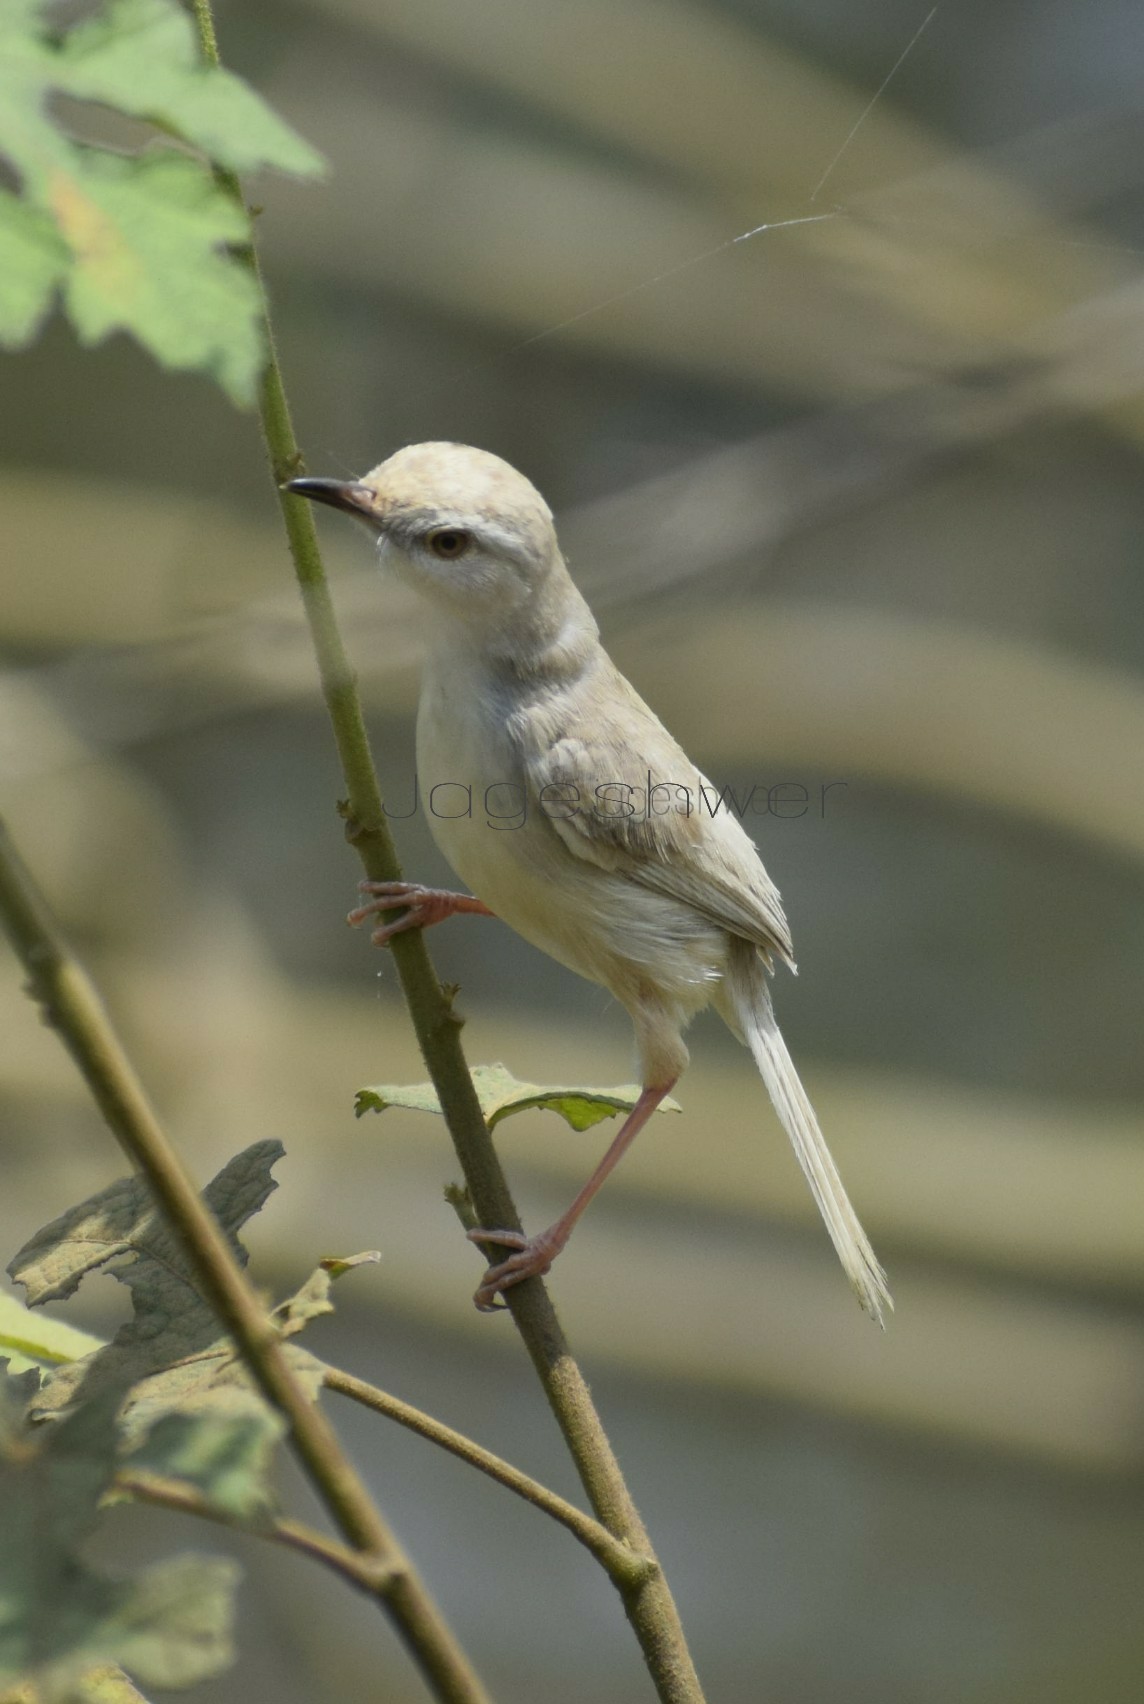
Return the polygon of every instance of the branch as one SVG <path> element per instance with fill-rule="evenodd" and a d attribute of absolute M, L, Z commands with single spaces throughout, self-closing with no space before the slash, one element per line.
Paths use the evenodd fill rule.
<path fill-rule="evenodd" d="M 619 1585 L 622 1600 L 662 1704 L 703 1704 L 703 1696 L 673 1598 L 578 1366 L 574 1360 L 542 1280 L 535 1277 L 509 1290 L 506 1301 L 536 1370 L 596 1516 L 612 1535 L 656 1566 L 640 1580 Z M 263 286 L 262 290 L 268 357 L 259 404 L 263 434 L 318 663 L 321 684 L 345 778 L 347 833 L 370 880 L 399 881 L 402 873 L 384 809 L 353 673 L 339 631 L 320 554 L 311 504 L 280 489 L 303 465 L 293 428 Z M 421 930 L 396 935 L 390 946 L 418 1040 L 474 1204 L 484 1224 L 520 1230 L 519 1216 L 484 1119 L 459 1041 L 459 1024 L 433 967 Z M 192 0 L 204 54 L 214 64 L 220 63 L 210 0 Z M 219 176 L 241 203 L 241 188 L 233 174 Z M 257 252 L 252 241 L 248 262 L 262 287 Z"/>
<path fill-rule="evenodd" d="M 325 1387 L 340 1393 L 385 1416 L 463 1460 L 561 1523 L 592 1552 L 618 1585 L 637 1584 L 658 1566 L 653 1559 L 637 1553 L 573 1504 L 464 1435 L 404 1401 L 340 1369 L 329 1368 L 324 1379 Z"/>
<path fill-rule="evenodd" d="M 332 1539 L 301 1522 L 285 1517 L 270 1518 L 263 1523 L 245 1520 L 220 1508 L 192 1486 L 156 1473 L 125 1468 L 115 1474 L 114 1489 L 129 1494 L 133 1500 L 206 1519 L 222 1526 L 296 1550 L 322 1563 L 368 1594 L 377 1596 L 392 1579 L 390 1567 Z"/>
<path fill-rule="evenodd" d="M 487 1704 L 487 1696 L 424 1585 L 373 1502 L 322 1411 L 312 1403 L 288 1364 L 278 1333 L 246 1279 L 224 1235 L 162 1129 L 143 1088 L 117 1038 L 93 983 L 65 946 L 43 900 L 0 821 L 0 917 L 29 978 L 29 991 L 72 1055 L 110 1129 L 133 1164 L 140 1170 L 180 1243 L 205 1295 L 236 1344 L 247 1368 L 267 1401 L 287 1419 L 293 1451 L 348 1543 L 376 1576 L 375 1592 L 437 1695 L 451 1704 Z"/>

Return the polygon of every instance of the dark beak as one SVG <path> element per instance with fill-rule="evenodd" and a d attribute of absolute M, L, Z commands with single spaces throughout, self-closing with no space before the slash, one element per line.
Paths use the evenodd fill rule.
<path fill-rule="evenodd" d="M 360 517 L 371 517 L 374 494 L 368 487 L 356 483 L 324 478 L 301 477 L 287 482 L 283 488 L 292 493 L 336 508 Z"/>

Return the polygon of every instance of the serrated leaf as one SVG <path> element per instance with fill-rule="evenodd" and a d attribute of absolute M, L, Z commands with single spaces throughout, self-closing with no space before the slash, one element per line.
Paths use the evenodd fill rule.
<path fill-rule="evenodd" d="M 0 1356 L 6 1356 L 14 1373 L 35 1366 L 49 1366 L 76 1361 L 102 1347 L 102 1340 L 50 1316 L 34 1313 L 13 1296 L 0 1291 Z"/>
<path fill-rule="evenodd" d="M 301 175 L 319 170 L 319 157 L 239 79 L 202 61 L 190 19 L 175 0 L 108 0 L 101 14 L 57 35 L 45 0 L 5 0 L 0 7 L 0 150 L 20 181 L 22 198 L 6 195 L 0 206 L 0 341 L 15 348 L 32 338 L 58 287 L 80 336 L 90 342 L 121 328 L 136 336 L 166 366 L 207 371 L 241 404 L 252 401 L 265 353 L 259 292 L 248 268 L 226 248 L 249 240 L 247 215 L 213 178 L 208 160 L 239 170 L 263 164 Z M 204 151 L 208 159 L 191 157 L 160 143 L 130 157 L 73 141 L 53 123 L 48 98 L 58 93 L 112 107 Z"/>
<path fill-rule="evenodd" d="M 75 259 L 65 281 L 65 302 L 81 340 L 91 345 L 119 328 L 133 333 L 167 367 L 205 370 L 241 405 L 253 401 L 263 350 L 258 286 L 251 272 L 219 251 L 222 243 L 243 241 L 247 233 L 244 213 L 196 162 L 173 153 L 155 152 L 134 160 L 93 157 L 80 173 L 53 172 L 50 189 L 52 210 Z"/>
<path fill-rule="evenodd" d="M 69 269 L 72 255 L 49 215 L 0 189 L 0 347 L 17 349 L 32 341 L 52 306 L 55 291 Z"/>
<path fill-rule="evenodd" d="M 37 1301 L 69 1296 L 87 1273 L 105 1268 L 131 1288 L 134 1318 L 121 1327 L 113 1341 L 80 1360 L 54 1368 L 32 1398 L 30 1413 L 36 1421 L 56 1421 L 113 1389 L 122 1393 L 117 1423 L 128 1469 L 187 1480 L 225 1513 L 247 1515 L 273 1505 L 268 1469 L 283 1424 L 256 1392 L 246 1368 L 197 1289 L 183 1249 L 158 1216 L 143 1181 L 128 1178 L 110 1186 L 38 1232 L 12 1262 L 11 1273 Z M 230 1162 L 203 1193 L 242 1264 L 247 1259 L 236 1233 L 276 1187 L 269 1170 L 282 1153 L 280 1142 L 258 1142 Z M 269 1314 L 284 1340 L 294 1338 L 311 1320 L 332 1311 L 329 1290 L 339 1276 L 379 1257 L 373 1252 L 325 1260 L 297 1291 Z M 292 1369 L 313 1401 L 318 1397 L 328 1370 L 322 1361 L 291 1340 L 283 1346 Z"/>
<path fill-rule="evenodd" d="M 236 75 L 204 63 L 190 16 L 167 0 L 115 0 L 102 14 L 68 33 L 58 55 L 62 88 L 75 97 L 99 101 L 122 112 L 163 124 L 214 160 L 240 173 L 265 165 L 296 176 L 315 176 L 323 170 L 323 159 Z"/>
<path fill-rule="evenodd" d="M 76 1548 L 96 1524 L 99 1503 L 114 1474 L 117 1443 L 115 1415 L 122 1392 L 111 1386 L 59 1424 L 32 1432 L 7 1425 L 0 1453 L 0 1685 L 29 1683 L 58 1697 L 69 1684 L 74 1696 L 83 1677 L 99 1666 L 120 1663 L 147 1682 L 167 1686 L 186 1685 L 217 1673 L 231 1661 L 232 1598 L 238 1571 L 232 1562 L 187 1556 L 176 1558 L 126 1579 L 111 1579 L 88 1567 Z M 10 1411 L 9 1380 L 0 1399 Z"/>
<path fill-rule="evenodd" d="M 249 1388 L 248 1376 L 236 1357 L 234 1346 L 199 1293 L 181 1244 L 161 1219 L 142 1180 L 128 1178 L 110 1186 L 43 1229 L 17 1255 L 8 1270 L 35 1302 L 71 1295 L 85 1274 L 110 1264 L 113 1275 L 132 1289 L 133 1318 L 122 1326 L 112 1342 L 86 1358 L 50 1372 L 34 1405 L 37 1418 L 54 1418 L 67 1410 L 82 1390 L 85 1401 L 109 1384 L 129 1390 L 120 1421 L 126 1439 L 136 1441 L 160 1416 L 177 1408 L 191 1411 L 210 1406 L 212 1393 L 221 1387 Z M 204 1198 L 222 1226 L 240 1263 L 247 1256 L 235 1233 L 276 1188 L 269 1169 L 284 1152 L 279 1141 L 256 1142 L 226 1165 L 204 1192 Z M 320 1388 L 325 1368 L 305 1351 L 291 1346 L 289 1353 L 295 1369 L 313 1395 Z"/>
<path fill-rule="evenodd" d="M 25 1288 L 30 1306 L 71 1296 L 84 1276 L 114 1260 L 122 1261 L 113 1275 L 136 1287 L 135 1308 L 174 1314 L 198 1296 L 185 1253 L 159 1213 L 146 1183 L 139 1177 L 120 1180 L 55 1219 L 30 1238 L 8 1265 L 8 1274 Z M 276 1139 L 254 1143 L 229 1162 L 204 1191 L 204 1200 L 227 1234 L 236 1257 L 245 1265 L 246 1255 L 236 1231 L 262 1207 L 277 1185 L 269 1172 L 285 1150 Z"/>
<path fill-rule="evenodd" d="M 623 1085 L 609 1089 L 562 1086 L 545 1086 L 518 1081 L 502 1063 L 472 1067 L 471 1075 L 484 1118 L 490 1131 L 504 1118 L 536 1107 L 558 1113 L 574 1130 L 583 1131 L 607 1118 L 631 1112 L 642 1091 L 639 1085 Z M 357 1090 L 354 1113 L 359 1117 L 368 1111 L 383 1111 L 392 1106 L 441 1114 L 441 1106 L 432 1083 L 413 1085 L 378 1085 Z M 666 1096 L 657 1110 L 665 1112 L 680 1112 L 679 1103 Z"/>

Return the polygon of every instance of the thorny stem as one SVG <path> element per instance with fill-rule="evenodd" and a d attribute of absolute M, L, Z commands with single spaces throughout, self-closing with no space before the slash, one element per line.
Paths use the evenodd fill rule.
<path fill-rule="evenodd" d="M 613 1536 L 608 1529 L 562 1497 L 469 1438 L 413 1406 L 339 1368 L 327 1369 L 323 1385 L 376 1411 L 457 1456 L 557 1520 L 588 1548 L 619 1586 L 641 1580 L 657 1565 Z"/>
<path fill-rule="evenodd" d="M 144 1089 L 119 1042 L 93 983 L 65 946 L 43 900 L 0 821 L 0 918 L 29 977 L 29 990 L 72 1055 L 112 1133 L 144 1178 L 184 1249 L 206 1297 L 231 1336 L 261 1393 L 287 1421 L 293 1451 L 346 1540 L 374 1576 L 373 1590 L 438 1697 L 454 1704 L 488 1704 L 488 1697 L 422 1581 L 373 1502 L 321 1409 L 312 1404 L 290 1367 L 276 1329 L 244 1275 L 216 1219 L 210 1212 L 160 1125 Z"/>
<path fill-rule="evenodd" d="M 656 1565 L 644 1578 L 618 1587 L 662 1704 L 703 1704 L 703 1695 L 674 1601 L 580 1370 L 571 1353 L 543 1282 L 534 1277 L 509 1291 L 507 1302 L 598 1520 L 618 1539 Z M 370 880 L 399 881 L 402 873 L 384 809 L 354 677 L 338 628 L 309 503 L 282 490 L 283 482 L 301 472 L 303 461 L 292 424 L 253 238 L 248 259 L 261 290 L 268 357 L 260 397 L 262 430 L 317 659 L 320 680 L 344 774 L 346 831 Z M 392 952 L 415 1032 L 476 1210 L 485 1225 L 521 1229 L 519 1216 L 479 1104 L 459 1040 L 459 1024 L 433 967 L 421 930 L 411 930 L 393 938 Z M 220 64 L 210 0 L 192 0 L 204 54 L 213 64 Z M 219 175 L 241 204 L 241 188 L 232 174 Z"/>

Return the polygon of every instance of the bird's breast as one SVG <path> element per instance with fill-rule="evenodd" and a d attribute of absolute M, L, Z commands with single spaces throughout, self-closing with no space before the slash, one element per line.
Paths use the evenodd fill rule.
<path fill-rule="evenodd" d="M 436 843 L 460 879 L 516 932 L 573 970 L 608 987 L 627 1003 L 631 988 L 650 976 L 663 980 L 689 1004 L 704 1004 L 721 974 L 727 945 L 724 933 L 705 924 L 694 911 L 573 854 L 526 785 L 525 771 L 508 729 L 515 708 L 498 682 L 475 670 L 463 656 L 433 660 L 424 674 L 417 726 L 417 764 L 420 801 Z"/>

